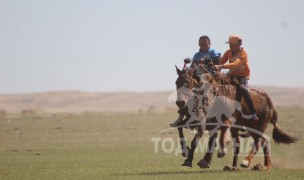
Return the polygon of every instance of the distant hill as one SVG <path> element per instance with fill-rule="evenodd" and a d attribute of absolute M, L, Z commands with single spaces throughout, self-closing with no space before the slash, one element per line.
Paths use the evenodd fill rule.
<path fill-rule="evenodd" d="M 18 113 L 32 111 L 38 111 L 51 113 L 60 112 L 68 112 L 72 113 L 85 112 L 108 112 L 131 111 L 147 110 L 156 109 L 158 110 L 170 108 L 176 108 L 173 95 L 175 91 L 145 92 L 126 92 L 104 93 L 96 93 L 72 91 L 64 91 L 60 92 L 49 92 L 37 93 L 0 95 L 0 111 L 8 113 Z M 271 87 L 264 86 L 262 87 L 258 87 L 265 90 L 270 96 L 276 106 L 304 106 L 304 88 L 293 88 Z M 172 101 L 168 102 L 168 97 Z"/>

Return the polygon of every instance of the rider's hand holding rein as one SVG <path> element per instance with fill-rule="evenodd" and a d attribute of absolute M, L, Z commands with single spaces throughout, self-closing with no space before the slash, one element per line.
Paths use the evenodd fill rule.
<path fill-rule="evenodd" d="M 215 70 L 217 71 L 221 71 L 222 68 L 223 70 L 223 65 L 215 65 Z"/>

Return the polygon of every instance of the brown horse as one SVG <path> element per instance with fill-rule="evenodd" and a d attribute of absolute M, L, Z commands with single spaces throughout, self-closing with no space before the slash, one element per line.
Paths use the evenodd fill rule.
<path fill-rule="evenodd" d="M 234 86 L 235 82 L 233 82 L 223 74 L 218 72 L 216 76 L 212 76 L 207 72 L 205 72 L 204 76 L 208 77 L 208 82 L 212 84 L 212 88 L 217 92 L 212 92 L 218 96 L 223 96 L 241 103 L 241 108 L 235 108 L 232 117 L 222 117 L 221 120 L 224 121 L 227 119 L 233 118 L 237 120 L 231 127 L 231 133 L 233 141 L 234 149 L 233 167 L 237 169 L 237 163 L 239 151 L 240 150 L 239 143 L 240 142 L 238 134 L 242 127 L 249 132 L 254 140 L 254 145 L 250 153 L 243 161 L 241 165 L 243 167 L 249 167 L 252 158 L 256 154 L 260 147 L 263 147 L 264 157 L 264 165 L 267 169 L 271 169 L 271 163 L 269 155 L 269 141 L 263 136 L 269 122 L 274 125 L 273 136 L 275 143 L 282 143 L 286 144 L 295 143 L 297 139 L 283 132 L 277 125 L 278 115 L 269 96 L 263 90 L 250 88 L 250 93 L 255 109 L 260 120 L 257 124 L 252 123 L 250 119 L 246 118 L 245 114 L 250 114 L 247 106 L 243 99 L 236 95 L 236 87 Z M 177 89 L 184 87 L 192 91 L 192 88 L 199 85 L 203 85 L 199 77 L 195 77 L 195 70 L 192 69 L 180 71 L 177 67 L 178 78 L 176 84 Z M 186 109 L 187 100 L 188 100 L 182 91 L 178 91 L 178 99 L 176 103 L 180 110 L 179 109 L 180 118 L 186 116 L 185 120 L 181 121 L 180 126 L 186 123 L 190 116 Z M 210 139 L 208 144 L 210 152 L 207 152 L 202 160 L 197 164 L 202 168 L 208 168 L 211 162 L 212 154 L 214 149 L 213 145 L 214 145 L 213 141 L 216 137 L 216 132 Z M 198 131 L 191 144 L 191 148 L 187 159 L 183 165 L 192 167 L 193 153 L 198 141 L 201 137 L 203 133 L 198 126 Z M 187 150 L 185 141 L 183 141 L 182 126 L 178 127 L 181 143 L 183 150 L 183 155 L 186 155 Z M 223 136 L 226 128 L 221 128 L 222 131 L 220 141 L 223 142 Z M 214 117 L 210 117 L 209 122 L 214 122 Z M 207 125 L 205 129 L 209 130 L 213 127 Z M 218 118 L 216 118 L 215 122 L 219 122 Z M 203 70 L 207 68 L 201 66 Z M 220 147 L 224 147 L 222 142 Z"/>

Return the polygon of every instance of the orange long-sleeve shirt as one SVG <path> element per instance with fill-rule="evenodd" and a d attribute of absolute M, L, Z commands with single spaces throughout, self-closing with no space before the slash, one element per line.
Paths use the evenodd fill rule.
<path fill-rule="evenodd" d="M 223 69 L 230 69 L 230 70 L 229 74 L 232 76 L 241 76 L 249 78 L 250 76 L 250 71 L 247 53 L 242 47 L 239 52 L 238 52 L 233 56 L 232 57 L 232 52 L 231 50 L 227 50 L 221 59 L 219 63 L 219 65 L 223 65 Z M 229 59 L 229 63 L 228 64 L 224 64 L 228 61 Z"/>

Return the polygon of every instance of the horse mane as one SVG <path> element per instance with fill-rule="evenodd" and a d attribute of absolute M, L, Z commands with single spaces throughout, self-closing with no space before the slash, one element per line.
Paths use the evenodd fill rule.
<path fill-rule="evenodd" d="M 239 82 L 235 79 L 237 78 L 233 78 L 230 76 L 225 74 L 218 71 L 213 71 L 212 74 L 209 70 L 208 72 L 207 66 L 214 66 L 213 64 L 211 65 L 210 63 L 207 65 L 201 64 L 194 67 L 194 66 L 188 68 L 184 68 L 181 72 L 180 70 L 180 75 L 184 75 L 184 76 L 190 84 L 191 88 L 195 87 L 200 85 L 200 84 L 203 79 L 209 81 L 211 84 L 216 85 L 230 85 L 235 86 L 239 84 Z M 196 73 L 199 69 L 205 72 L 200 76 L 197 76 L 197 73 Z M 198 66 L 199 66 L 198 68 L 196 67 Z"/>
<path fill-rule="evenodd" d="M 186 72 L 185 75 L 186 79 L 190 82 L 191 82 L 191 85 L 189 86 L 193 86 L 191 88 L 195 87 L 197 86 L 199 81 L 198 82 L 197 78 L 193 77 L 195 76 L 195 70 L 193 68 L 189 68 Z"/>
<path fill-rule="evenodd" d="M 188 82 L 190 87 L 188 88 L 192 89 L 192 88 L 197 86 L 199 81 L 198 80 L 198 79 L 193 76 L 195 76 L 195 72 L 194 68 L 190 67 L 191 68 L 185 68 L 182 70 L 180 71 L 178 68 L 178 73 L 179 77 L 183 77 Z M 177 86 L 178 82 L 182 79 L 178 78 L 175 83 Z"/>
<path fill-rule="evenodd" d="M 224 85 L 231 85 L 235 86 L 239 84 L 240 83 L 236 80 L 237 79 L 230 76 L 220 72 L 216 72 L 214 76 L 215 81 L 219 84 Z"/>
<path fill-rule="evenodd" d="M 202 74 L 203 78 L 213 84 L 224 85 L 231 85 L 235 86 L 239 84 L 239 82 L 234 78 L 230 76 L 215 70 L 214 69 L 214 64 L 212 63 L 208 63 L 207 65 L 203 64 L 196 65 L 196 68 L 193 68 L 197 70 L 198 69 L 203 70 L 205 73 Z M 195 74 L 197 73 L 192 74 L 195 76 L 192 77 L 198 81 L 196 82 L 200 82 L 200 81 L 202 77 L 197 77 Z M 208 69 L 212 69 L 212 70 L 208 70 Z M 212 71 L 212 73 L 210 72 Z"/>

